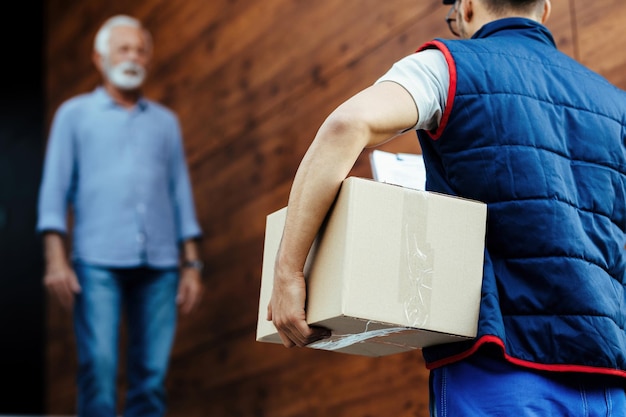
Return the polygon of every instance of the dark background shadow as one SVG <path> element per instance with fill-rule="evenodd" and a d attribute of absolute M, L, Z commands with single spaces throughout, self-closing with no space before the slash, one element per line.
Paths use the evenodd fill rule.
<path fill-rule="evenodd" d="M 43 38 L 43 3 L 39 1 L 14 3 L 11 7 L 12 12 L 5 17 L 13 21 L 0 26 L 3 60 L 3 84 L 0 98 L 0 413 L 35 414 L 43 412 L 44 387 L 44 338 L 45 332 L 44 309 L 44 291 L 42 285 L 42 255 L 40 242 L 35 234 L 36 204 L 42 162 L 44 137 Z"/>

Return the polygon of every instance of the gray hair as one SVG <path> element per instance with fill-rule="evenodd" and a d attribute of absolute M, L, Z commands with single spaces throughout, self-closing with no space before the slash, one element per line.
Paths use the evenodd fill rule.
<path fill-rule="evenodd" d="M 109 41 L 112 28 L 120 26 L 132 27 L 142 29 L 146 37 L 148 44 L 148 49 L 151 49 L 151 38 L 149 33 L 143 26 L 139 20 L 127 15 L 116 15 L 106 20 L 100 28 L 97 33 L 94 40 L 94 47 L 95 51 L 104 56 L 108 56 L 110 46 Z"/>

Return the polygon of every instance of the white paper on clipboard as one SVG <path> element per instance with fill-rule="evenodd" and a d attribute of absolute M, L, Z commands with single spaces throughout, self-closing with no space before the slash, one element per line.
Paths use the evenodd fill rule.
<path fill-rule="evenodd" d="M 382 182 L 419 190 L 425 190 L 426 172 L 422 154 L 400 153 L 394 153 L 378 150 L 374 150 L 370 155 L 370 163 L 374 180 Z"/>

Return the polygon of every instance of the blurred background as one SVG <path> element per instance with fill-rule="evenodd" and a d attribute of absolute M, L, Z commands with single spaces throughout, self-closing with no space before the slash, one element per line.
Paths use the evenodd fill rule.
<path fill-rule="evenodd" d="M 373 83 L 394 61 L 410 53 L 433 37 L 451 37 L 443 17 L 449 10 L 438 0 L 133 0 L 42 0 L 15 4 L 2 27 L 4 80 L 0 115 L 0 414 L 75 415 L 75 386 L 76 356 L 70 317 L 43 292 L 41 245 L 35 235 L 36 201 L 49 123 L 57 106 L 70 97 L 93 89 L 101 80 L 91 61 L 93 36 L 101 23 L 109 16 L 123 12 L 141 19 L 153 34 L 155 49 L 145 95 L 172 108 L 180 117 L 199 218 L 205 234 L 201 254 L 207 265 L 205 297 L 197 313 L 180 319 L 168 380 L 170 416 L 254 417 L 364 416 L 428 416 L 427 374 L 419 351 L 378 358 L 369 358 L 309 349 L 290 349 L 255 341 L 266 215 L 286 205 L 291 182 L 299 162 L 325 116 L 348 97 Z M 622 25 L 626 18 L 626 3 L 622 0 L 555 0 L 549 25 L 561 50 L 605 76 L 622 89 L 626 89 L 626 42 Z M 413 132 L 378 148 L 393 152 L 421 152 Z M 355 164 L 352 175 L 371 178 L 368 149 Z M 118 380 L 124 386 L 123 356 Z"/>

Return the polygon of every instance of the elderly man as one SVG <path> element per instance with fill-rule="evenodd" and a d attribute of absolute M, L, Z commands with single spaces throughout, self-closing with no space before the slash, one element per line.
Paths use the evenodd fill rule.
<path fill-rule="evenodd" d="M 117 416 L 116 378 L 118 359 L 118 334 L 123 311 L 128 325 L 127 373 L 128 383 L 124 416 L 163 416 L 166 408 L 164 381 L 175 333 L 178 308 L 185 314 L 194 309 L 202 296 L 201 263 L 197 241 L 202 236 L 195 213 L 178 118 L 171 110 L 142 96 L 142 88 L 150 59 L 152 46 L 150 36 L 138 20 L 124 15 L 113 17 L 105 22 L 95 37 L 93 60 L 102 75 L 103 83 L 92 91 L 67 100 L 56 112 L 49 137 L 40 192 L 37 230 L 43 235 L 46 261 L 45 286 L 66 307 L 73 310 L 78 357 L 78 415 L 84 417 Z M 73 218 L 71 257 L 66 246 L 69 229 L 66 218 L 70 209 Z"/>

